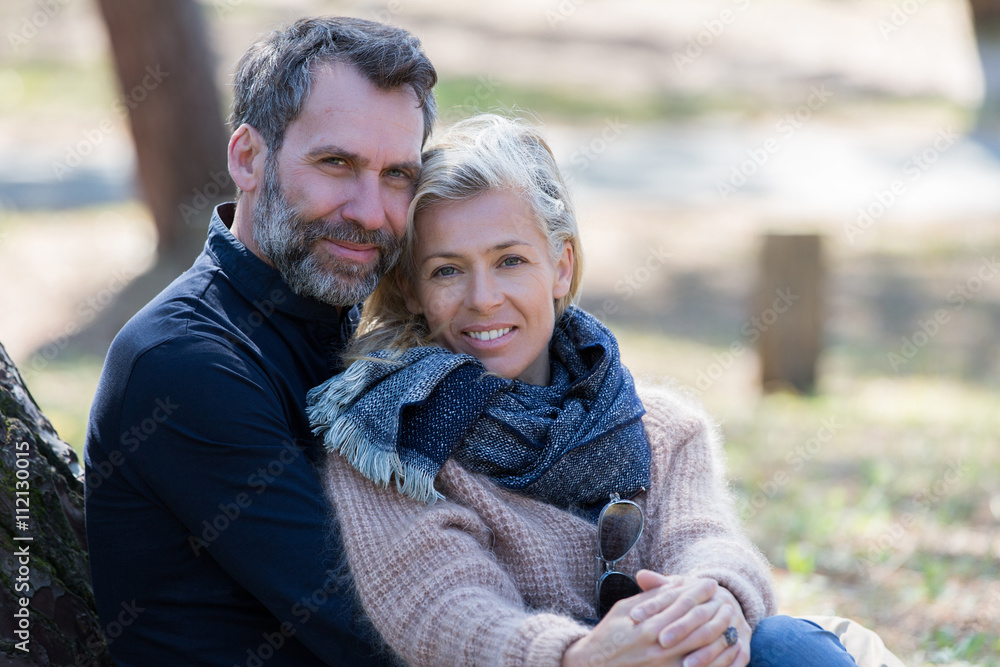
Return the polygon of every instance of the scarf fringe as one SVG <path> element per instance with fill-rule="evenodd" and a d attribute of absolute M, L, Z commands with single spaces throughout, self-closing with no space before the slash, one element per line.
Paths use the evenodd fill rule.
<path fill-rule="evenodd" d="M 368 435 L 354 422 L 346 418 L 344 414 L 366 388 L 363 382 L 352 382 L 349 368 L 340 382 L 329 380 L 308 393 L 307 413 L 311 423 L 316 424 L 312 432 L 321 438 L 327 450 L 344 456 L 357 471 L 382 488 L 387 488 L 394 477 L 397 490 L 404 495 L 423 503 L 430 504 L 446 498 L 434 488 L 434 477 L 414 466 L 403 463 L 394 449 L 390 451 L 380 448 L 369 440 Z"/>

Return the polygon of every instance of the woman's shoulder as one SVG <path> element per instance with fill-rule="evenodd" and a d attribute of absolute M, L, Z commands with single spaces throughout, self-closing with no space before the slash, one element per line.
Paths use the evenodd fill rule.
<path fill-rule="evenodd" d="M 636 391 L 646 410 L 643 420 L 647 430 L 661 431 L 676 441 L 686 440 L 697 433 L 702 432 L 714 437 L 718 431 L 718 424 L 708 413 L 699 399 L 689 390 L 671 380 L 660 381 L 636 380 Z"/>

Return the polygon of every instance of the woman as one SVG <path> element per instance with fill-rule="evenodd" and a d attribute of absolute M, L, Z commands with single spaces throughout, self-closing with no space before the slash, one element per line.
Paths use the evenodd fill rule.
<path fill-rule="evenodd" d="M 375 627 L 395 652 L 410 664 L 580 665 L 585 664 L 746 665 L 752 653 L 758 664 L 855 664 L 835 637 L 804 621 L 776 616 L 767 564 L 741 532 L 725 487 L 717 433 L 698 408 L 672 391 L 644 390 L 640 401 L 609 330 L 573 305 L 582 273 L 578 231 L 566 189 L 547 145 L 531 128 L 496 116 L 481 116 L 457 124 L 427 151 L 400 263 L 367 302 L 347 372 L 310 392 L 310 417 L 331 450 L 325 476 L 360 598 Z M 646 525 L 633 548 L 598 559 L 596 513 L 617 498 L 631 498 L 644 512 Z M 617 601 L 601 619 L 595 595 L 594 558 L 602 571 L 638 572 L 636 594 Z"/>

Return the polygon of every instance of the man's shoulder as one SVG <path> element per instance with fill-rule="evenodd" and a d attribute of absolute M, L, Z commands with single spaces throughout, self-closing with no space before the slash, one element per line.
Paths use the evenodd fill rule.
<path fill-rule="evenodd" d="M 141 359 L 145 365 L 161 366 L 175 374 L 181 371 L 195 371 L 212 356 L 237 358 L 248 356 L 247 341 L 232 320 L 230 311 L 239 303 L 240 297 L 220 268 L 200 261 L 165 288 L 130 319 L 114 339 L 108 353 L 106 364 L 118 378 L 128 377 Z"/>

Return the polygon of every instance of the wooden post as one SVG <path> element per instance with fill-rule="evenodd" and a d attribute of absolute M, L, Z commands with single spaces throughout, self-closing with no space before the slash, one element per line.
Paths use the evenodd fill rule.
<path fill-rule="evenodd" d="M 760 261 L 760 274 L 751 323 L 754 329 L 760 334 L 757 343 L 761 366 L 761 381 L 764 392 L 784 391 L 788 390 L 800 393 L 813 393 L 815 389 L 817 361 L 821 351 L 824 314 L 823 294 L 824 274 L 820 235 L 797 235 L 769 234 L 764 237 Z"/>

